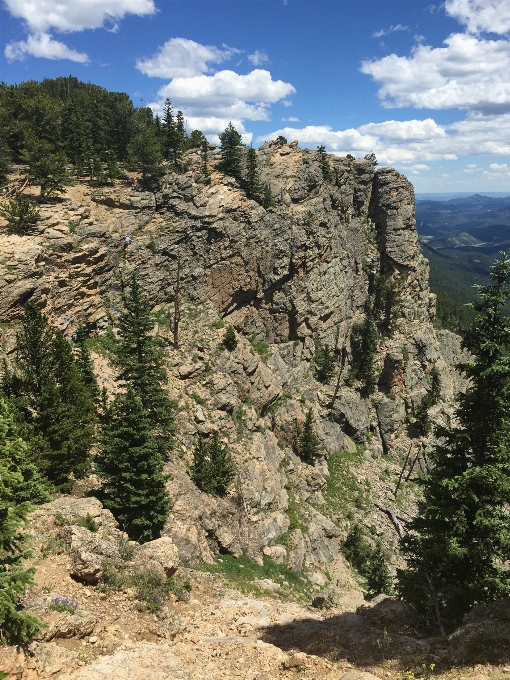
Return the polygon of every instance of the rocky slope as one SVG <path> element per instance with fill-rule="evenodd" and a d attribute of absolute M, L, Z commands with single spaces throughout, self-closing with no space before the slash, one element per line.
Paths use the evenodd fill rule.
<path fill-rule="evenodd" d="M 415 424 L 415 413 L 430 388 L 434 368 L 441 374 L 441 399 L 428 410 L 433 423 L 452 417 L 452 399 L 464 382 L 453 366 L 462 355 L 458 336 L 433 329 L 435 301 L 428 288 L 428 262 L 421 256 L 414 224 L 414 192 L 409 180 L 388 167 L 376 172 L 371 162 L 331 157 L 332 182 L 323 181 L 319 154 L 292 144 L 265 143 L 257 152 L 262 181 L 270 185 L 276 204 L 267 210 L 248 198 L 236 181 L 217 171 L 218 152 L 211 152 L 211 177 L 203 176 L 198 153 L 188 152 L 188 171 L 164 176 L 159 192 L 135 194 L 122 182 L 111 188 L 91 189 L 84 183 L 70 187 L 64 200 L 42 206 L 38 230 L 24 237 L 2 234 L 0 245 L 0 315 L 3 353 L 9 358 L 24 302 L 34 300 L 69 337 L 81 322 L 98 338 L 93 355 L 101 384 L 116 391 L 106 345 L 100 338 L 115 328 L 120 306 L 120 287 L 131 271 L 136 270 L 157 316 L 156 332 L 166 341 L 170 395 L 177 401 L 178 441 L 167 470 L 173 505 L 163 536 L 175 546 L 181 567 L 191 572 L 202 564 L 221 567 L 221 560 L 246 554 L 254 563 L 297 575 L 301 596 L 339 614 L 363 604 L 362 589 L 338 548 L 355 521 L 383 540 L 392 568 L 398 563 L 396 544 L 401 527 L 416 510 L 415 473 L 426 464 L 426 452 L 433 440 Z M 376 364 L 379 377 L 376 392 L 367 399 L 350 373 L 353 331 L 364 318 L 366 301 L 380 287 L 392 301 L 385 321 L 381 320 Z M 194 441 L 215 432 L 228 444 L 236 462 L 237 479 L 226 499 L 201 494 L 188 475 Z M 324 453 L 314 466 L 303 463 L 293 452 L 294 435 L 311 407 Z M 317 382 L 313 358 L 318 344 L 328 344 L 339 356 L 337 375 L 328 386 Z M 178 270 L 182 313 L 179 348 L 173 347 L 171 322 Z M 95 674 L 75 677 L 124 677 L 119 669 L 139 649 L 131 648 Z M 257 587 L 287 599 L 297 596 L 293 584 L 263 578 Z M 225 324 L 234 324 L 240 341 L 231 353 L 221 345 Z M 294 619 L 319 621 L 323 615 L 316 609 L 313 614 L 301 609 Z M 340 618 L 339 637 L 349 638 L 341 625 L 360 626 L 358 619 Z M 223 677 L 215 674 L 195 675 L 184 667 L 172 677 Z M 76 484 L 76 496 L 94 487 L 94 479 Z M 309 651 L 304 634 L 289 649 Z M 371 634 L 374 647 L 384 625 Z M 285 659 L 278 650 L 272 668 Z M 397 490 L 397 481 L 407 460 L 407 467 Z"/>

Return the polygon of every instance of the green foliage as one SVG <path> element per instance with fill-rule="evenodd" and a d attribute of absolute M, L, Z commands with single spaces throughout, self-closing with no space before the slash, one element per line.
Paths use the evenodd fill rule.
<path fill-rule="evenodd" d="M 355 524 L 351 529 L 347 537 L 342 546 L 342 550 L 347 559 L 366 580 L 366 598 L 370 599 L 382 593 L 387 594 L 391 594 L 393 590 L 392 580 L 388 568 L 385 554 L 381 542 L 377 540 L 374 547 L 367 541 L 366 533 L 361 525 Z"/>
<path fill-rule="evenodd" d="M 52 197 L 65 191 L 65 186 L 71 183 L 71 177 L 67 171 L 67 159 L 63 151 L 53 151 L 52 146 L 49 142 L 42 140 L 31 139 L 25 155 L 25 159 L 29 167 L 28 176 L 34 184 L 40 185 L 40 190 L 41 196 Z"/>
<path fill-rule="evenodd" d="M 277 563 L 268 556 L 263 555 L 263 564 L 259 565 L 244 555 L 236 558 L 229 554 L 222 555 L 213 565 L 205 564 L 201 565 L 197 568 L 202 571 L 221 574 L 238 590 L 245 593 L 264 594 L 253 581 L 255 580 L 270 579 L 282 585 L 281 594 L 286 595 L 292 595 L 300 600 L 309 602 L 312 590 L 311 585 L 306 577 L 289 569 L 285 566 Z"/>
<path fill-rule="evenodd" d="M 236 333 L 234 327 L 231 325 L 229 325 L 226 330 L 223 340 L 222 344 L 227 350 L 232 351 L 237 347 L 238 341 Z"/>
<path fill-rule="evenodd" d="M 437 295 L 436 312 L 436 320 L 435 325 L 439 328 L 446 329 L 460 335 L 464 335 L 467 328 L 474 323 L 476 313 L 472 308 L 458 300 L 438 290 L 432 290 Z"/>
<path fill-rule="evenodd" d="M 99 451 L 95 459 L 95 470 L 103 482 L 100 495 L 104 506 L 112 512 L 120 525 L 124 527 L 131 539 L 143 542 L 158 538 L 168 516 L 170 504 L 170 497 L 165 487 L 166 477 L 163 473 L 163 460 L 151 432 L 150 420 L 141 400 L 130 386 L 126 393 L 118 395 L 109 408 L 103 422 Z"/>
<path fill-rule="evenodd" d="M 267 209 L 271 207 L 275 207 L 276 205 L 275 201 L 272 194 L 270 186 L 268 183 L 265 183 L 263 188 L 262 195 L 262 199 L 261 203 L 264 208 Z"/>
<path fill-rule="evenodd" d="M 320 509 L 324 512 L 334 521 L 349 519 L 354 507 L 365 514 L 371 505 L 369 489 L 358 484 L 356 475 L 354 471 L 361 463 L 363 459 L 361 454 L 362 446 L 352 452 L 346 451 L 332 452 L 327 459 L 329 475 L 326 479 L 326 487 L 323 493 L 326 502 L 325 506 Z"/>
<path fill-rule="evenodd" d="M 49 499 L 38 478 L 36 470 L 30 464 L 27 457 L 27 447 L 17 434 L 12 417 L 5 402 L 0 399 L 0 627 L 4 644 L 27 644 L 40 632 L 42 627 L 37 618 L 23 611 L 19 606 L 19 598 L 25 594 L 27 587 L 33 586 L 34 567 L 27 569 L 23 566 L 23 561 L 32 555 L 25 547 L 29 536 L 19 530 L 26 522 L 27 514 L 31 510 L 30 495 L 34 497 L 35 503 Z"/>
<path fill-rule="evenodd" d="M 225 174 L 233 176 L 237 180 L 241 180 L 241 150 L 242 140 L 241 136 L 230 122 L 224 132 L 219 135 L 221 143 L 222 158 L 220 168 Z"/>
<path fill-rule="evenodd" d="M 153 127 L 147 126 L 138 132 L 130 141 L 127 149 L 130 163 L 141 173 L 143 179 L 157 177 L 161 174 L 161 164 L 163 157 L 161 150 L 161 146 Z"/>
<path fill-rule="evenodd" d="M 21 194 L 17 194 L 13 200 L 9 201 L 7 205 L 0 206 L 0 216 L 7 220 L 9 229 L 14 232 L 21 235 L 26 233 L 35 226 L 40 219 L 40 214 L 29 199 Z"/>
<path fill-rule="evenodd" d="M 91 396 L 96 403 L 99 401 L 100 393 L 99 387 L 95 373 L 93 363 L 90 357 L 90 351 L 87 343 L 88 335 L 84 326 L 79 326 L 74 337 L 74 342 L 78 350 L 76 357 L 76 364 L 84 384 L 87 388 Z"/>
<path fill-rule="evenodd" d="M 281 135 L 277 137 L 275 141 L 281 146 L 287 145 L 288 143 L 287 139 L 283 136 Z"/>
<path fill-rule="evenodd" d="M 256 343 L 252 343 L 252 348 L 262 359 L 266 363 L 270 356 L 270 347 L 268 343 L 264 342 L 260 342 Z"/>
<path fill-rule="evenodd" d="M 208 166 L 209 160 L 208 156 L 209 148 L 209 143 L 205 138 L 200 146 L 201 156 L 201 170 L 204 177 L 210 177 L 211 173 Z"/>
<path fill-rule="evenodd" d="M 7 144 L 4 140 L 0 138 L 0 187 L 4 185 L 7 181 L 7 176 L 10 169 L 10 154 L 8 149 Z"/>
<path fill-rule="evenodd" d="M 192 479 L 199 489 L 209 494 L 222 497 L 226 495 L 228 488 L 234 479 L 235 475 L 235 469 L 233 461 L 229 451 L 227 447 L 220 444 L 217 432 L 215 433 L 211 440 L 207 441 L 201 438 L 197 439 L 193 452 L 193 463 L 190 470 Z"/>
<path fill-rule="evenodd" d="M 71 476 L 80 477 L 87 471 L 89 463 L 89 452 L 94 440 L 96 413 L 92 396 L 82 377 L 70 344 L 61 332 L 51 327 L 46 318 L 35 304 L 28 303 L 25 308 L 25 315 L 21 330 L 17 335 L 13 373 L 5 367 L 3 379 L 3 391 L 12 403 L 21 430 L 30 446 L 34 462 L 56 488 L 69 491 L 72 483 Z"/>
<path fill-rule="evenodd" d="M 421 433 L 425 435 L 430 433 L 431 429 L 431 425 L 428 412 L 430 408 L 438 403 L 441 395 L 441 380 L 439 371 L 435 365 L 431 373 L 431 384 L 430 388 L 415 411 L 415 424 L 420 429 Z"/>
<path fill-rule="evenodd" d="M 322 447 L 320 441 L 315 432 L 315 424 L 313 416 L 312 409 L 309 409 L 306 416 L 304 424 L 300 429 L 297 437 L 296 452 L 299 457 L 305 462 L 309 464 L 313 464 L 320 454 Z"/>
<path fill-rule="evenodd" d="M 474 305 L 477 316 L 463 343 L 474 359 L 459 366 L 469 380 L 468 389 L 457 398 L 456 426 L 438 429 L 439 442 L 429 455 L 431 472 L 421 480 L 425 503 L 420 514 L 409 525 L 410 532 L 401 542 L 408 569 L 398 571 L 399 592 L 411 605 L 423 620 L 436 623 L 443 634 L 461 622 L 464 614 L 475 604 L 490 602 L 507 595 L 510 587 L 510 577 L 503 565 L 510 557 L 510 528 L 508 522 L 508 507 L 510 503 L 510 358 L 508 352 L 510 344 L 510 320 L 502 315 L 502 308 L 509 296 L 510 262 L 505 255 L 493 265 L 491 285 L 480 287 L 478 292 L 483 301 Z"/>
<path fill-rule="evenodd" d="M 49 609 L 54 611 L 61 612 L 67 612 L 71 614 L 74 614 L 79 605 L 77 601 L 71 598 L 57 597 L 51 601 L 49 605 Z"/>
<path fill-rule="evenodd" d="M 314 361 L 316 368 L 316 378 L 323 384 L 328 384 L 335 374 L 336 358 L 328 345 L 317 345 L 314 356 Z"/>
<path fill-rule="evenodd" d="M 328 182 L 331 181 L 331 169 L 329 163 L 325 146 L 321 145 L 316 148 L 319 154 L 319 156 L 321 169 L 324 180 Z"/>
<path fill-rule="evenodd" d="M 206 405 L 206 401 L 197 393 L 196 392 L 192 392 L 190 396 L 195 402 L 202 406 Z"/>
<path fill-rule="evenodd" d="M 259 202 L 263 202 L 263 190 L 260 181 L 256 151 L 251 146 L 247 152 L 247 162 L 246 177 L 244 184 L 248 198 L 254 199 Z"/>
<path fill-rule="evenodd" d="M 358 379 L 362 382 L 363 391 L 367 396 L 374 392 L 377 381 L 377 374 L 375 364 L 375 358 L 378 345 L 378 333 L 374 319 L 373 304 L 369 297 L 365 306 L 365 318 L 362 324 L 354 329 L 351 335 L 351 344 L 353 356 L 351 367 L 351 379 Z"/>
<path fill-rule="evenodd" d="M 87 529 L 95 534 L 99 528 L 96 522 L 92 516 L 88 512 L 85 518 L 78 518 L 76 522 L 77 525 Z"/>
<path fill-rule="evenodd" d="M 369 153 L 368 153 L 364 156 L 364 160 L 367 160 L 371 162 L 374 167 L 375 167 L 379 164 L 378 163 L 375 153 L 371 152 Z"/>
<path fill-rule="evenodd" d="M 150 333 L 155 328 L 155 320 L 151 314 L 148 301 L 142 290 L 135 272 L 131 276 L 122 296 L 124 308 L 118 320 L 119 338 L 114 347 L 114 362 L 119 370 L 118 381 L 127 383 L 140 398 L 151 423 L 155 439 L 162 454 L 166 454 L 172 447 L 175 428 L 174 420 L 175 404 L 168 396 L 164 386 L 167 382 L 167 375 L 164 366 L 164 351 L 162 341 Z"/>

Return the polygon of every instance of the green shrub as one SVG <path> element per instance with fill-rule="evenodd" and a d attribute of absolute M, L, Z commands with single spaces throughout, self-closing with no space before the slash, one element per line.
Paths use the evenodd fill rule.
<path fill-rule="evenodd" d="M 303 461 L 309 464 L 313 464 L 319 455 L 322 447 L 320 441 L 315 432 L 313 414 L 310 408 L 307 413 L 305 421 L 303 425 L 300 429 L 297 438 L 296 453 Z"/>
<path fill-rule="evenodd" d="M 99 527 L 92 516 L 88 512 L 85 518 L 77 518 L 76 525 L 87 529 L 92 532 L 97 532 Z"/>
<path fill-rule="evenodd" d="M 78 602 L 72 598 L 62 597 L 59 596 L 53 599 L 49 606 L 49 609 L 60 612 L 67 612 L 73 614 L 78 607 Z"/>
<path fill-rule="evenodd" d="M 323 384 L 328 384 L 331 380 L 335 373 L 336 358 L 328 345 L 317 345 L 314 356 L 314 361 L 316 368 L 316 379 Z"/>
<path fill-rule="evenodd" d="M 32 228 L 33 228 L 40 219 L 40 214 L 31 201 L 25 196 L 19 194 L 6 205 L 0 206 L 0 216 L 7 220 L 9 229 L 20 235 L 25 234 Z"/>
<path fill-rule="evenodd" d="M 223 346 L 229 351 L 233 351 L 237 347 L 238 341 L 234 327 L 231 325 L 229 325 L 224 336 L 223 341 Z"/>
<path fill-rule="evenodd" d="M 270 355 L 270 349 L 269 345 L 265 342 L 261 342 L 257 343 L 252 343 L 252 347 L 255 352 L 261 357 L 264 362 L 268 362 L 267 361 Z"/>
<path fill-rule="evenodd" d="M 200 490 L 212 495 L 225 496 L 228 488 L 235 476 L 235 470 L 232 458 L 227 447 L 221 445 L 216 433 L 210 441 L 199 438 L 196 442 L 193 453 L 193 463 L 190 471 L 193 482 L 197 485 Z"/>
<path fill-rule="evenodd" d="M 376 540 L 374 548 L 367 540 L 365 530 L 361 525 L 355 524 L 351 529 L 347 537 L 342 546 L 342 551 L 351 564 L 366 580 L 366 599 L 371 599 L 377 595 L 382 593 L 389 594 L 393 592 L 392 580 L 389 571 L 383 547 L 380 541 Z"/>

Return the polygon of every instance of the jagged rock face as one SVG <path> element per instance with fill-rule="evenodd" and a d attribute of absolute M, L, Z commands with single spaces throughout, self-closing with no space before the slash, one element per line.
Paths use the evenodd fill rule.
<path fill-rule="evenodd" d="M 200 174 L 198 154 L 189 153 L 190 170 L 182 175 L 166 175 L 159 193 L 130 195 L 128 188 L 100 189 L 92 195 L 93 218 L 89 207 L 68 202 L 43 209 L 38 233 L 28 237 L 11 236 L 3 242 L 0 254 L 0 317 L 5 321 L 18 319 L 23 304 L 30 299 L 44 307 L 62 328 L 72 329 L 78 316 L 93 329 L 104 330 L 119 301 L 119 281 L 135 268 L 153 304 L 173 301 L 178 259 L 181 264 L 181 294 L 184 300 L 208 300 L 223 316 L 227 315 L 247 335 L 271 342 L 311 338 L 342 347 L 369 291 L 369 271 L 392 277 L 397 275 L 407 317 L 429 319 L 427 263 L 420 254 L 414 224 L 414 192 L 409 181 L 393 169 L 385 168 L 376 172 L 370 162 L 331 158 L 332 182 L 323 182 L 318 153 L 292 145 L 280 146 L 268 142 L 257 151 L 262 181 L 271 187 L 277 206 L 267 210 L 249 199 L 234 179 L 213 171 L 210 183 Z M 132 243 L 125 249 L 123 236 L 131 233 Z M 212 165 L 218 162 L 218 153 L 212 155 Z M 146 233 L 143 226 L 156 225 Z"/>

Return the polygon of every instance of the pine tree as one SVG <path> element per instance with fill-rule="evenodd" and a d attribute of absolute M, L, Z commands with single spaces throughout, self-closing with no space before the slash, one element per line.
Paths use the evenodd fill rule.
<path fill-rule="evenodd" d="M 128 146 L 128 152 L 130 161 L 142 175 L 143 179 L 156 177 L 160 175 L 161 171 L 161 163 L 163 159 L 160 142 L 155 133 L 153 127 L 145 127 L 132 138 Z"/>
<path fill-rule="evenodd" d="M 7 144 L 4 140 L 0 139 L 0 187 L 7 182 L 7 176 L 10 169 L 10 154 L 9 149 Z"/>
<path fill-rule="evenodd" d="M 331 181 L 331 171 L 327 155 L 325 146 L 321 145 L 317 147 L 317 151 L 319 152 L 320 162 L 322 174 L 325 181 Z"/>
<path fill-rule="evenodd" d="M 220 444 L 217 432 L 210 441 L 206 441 L 200 438 L 197 441 L 193 453 L 193 463 L 191 467 L 191 476 L 193 481 L 200 489 L 206 493 L 222 497 L 226 495 L 227 491 L 235 476 L 235 467 L 230 453 L 227 447 Z"/>
<path fill-rule="evenodd" d="M 39 620 L 19 607 L 19 598 L 25 594 L 27 587 L 34 585 L 35 568 L 25 568 L 22 563 L 32 555 L 25 547 L 29 539 L 29 535 L 20 531 L 21 526 L 26 523 L 27 514 L 31 509 L 31 504 L 49 500 L 47 492 L 41 484 L 36 469 L 27 461 L 27 446 L 17 435 L 12 418 L 5 401 L 0 400 L 0 627 L 3 643 L 12 644 L 27 644 L 43 629 Z"/>
<path fill-rule="evenodd" d="M 250 147 L 247 153 L 247 168 L 245 184 L 247 197 L 260 202 L 264 199 L 263 198 L 258 169 L 256 150 Z"/>
<path fill-rule="evenodd" d="M 16 233 L 21 235 L 26 234 L 29 230 L 33 228 L 40 219 L 40 213 L 30 200 L 25 196 L 19 194 L 6 205 L 0 206 L 0 216 L 7 220 L 9 229 Z"/>
<path fill-rule="evenodd" d="M 168 516 L 170 505 L 170 498 L 165 486 L 167 477 L 163 473 L 164 462 L 152 435 L 150 421 L 140 399 L 130 386 L 126 393 L 118 395 L 108 409 L 103 425 L 99 451 L 95 461 L 95 469 L 102 481 L 100 496 L 104 506 L 111 511 L 121 526 L 124 527 L 131 539 L 144 542 L 158 538 Z"/>
<path fill-rule="evenodd" d="M 37 306 L 29 302 L 25 308 L 25 315 L 22 327 L 17 337 L 13 372 L 4 369 L 2 389 L 12 404 L 23 435 L 30 447 L 31 454 L 38 467 L 57 489 L 64 491 L 69 490 L 71 485 L 70 475 L 81 476 L 88 468 L 89 452 L 93 442 L 96 417 L 94 403 L 83 381 L 70 345 L 61 332 L 52 328 Z"/>
<path fill-rule="evenodd" d="M 151 315 L 148 301 L 143 293 L 136 274 L 133 273 L 123 294 L 124 309 L 119 317 L 119 338 L 115 351 L 115 363 L 120 370 L 117 380 L 126 382 L 140 398 L 153 428 L 154 436 L 162 454 L 168 452 L 172 446 L 173 433 L 175 429 L 174 422 L 175 405 L 163 387 L 167 382 L 167 375 L 163 365 L 163 347 L 160 339 L 151 335 L 155 322 Z"/>
<path fill-rule="evenodd" d="M 208 165 L 208 154 L 209 144 L 205 138 L 200 147 L 201 153 L 201 169 L 203 177 L 210 177 L 211 174 Z"/>
<path fill-rule="evenodd" d="M 381 541 L 377 539 L 375 547 L 370 553 L 364 568 L 364 575 L 366 579 L 367 587 L 367 592 L 366 599 L 372 599 L 382 593 L 390 595 L 393 591 L 393 585 L 391 576 L 388 567 L 385 553 Z"/>
<path fill-rule="evenodd" d="M 336 358 L 328 345 L 318 345 L 315 352 L 314 358 L 314 362 L 316 366 L 316 376 L 319 381 L 324 384 L 328 384 L 331 380 L 335 373 Z"/>
<path fill-rule="evenodd" d="M 262 201 L 262 206 L 266 209 L 270 208 L 275 206 L 276 204 L 273 197 L 269 183 L 265 183 L 263 188 Z"/>
<path fill-rule="evenodd" d="M 168 97 L 165 102 L 163 118 L 164 136 L 164 153 L 166 157 L 176 171 L 180 171 L 182 167 L 183 137 L 179 128 L 179 122 L 174 115 L 170 99 Z"/>
<path fill-rule="evenodd" d="M 363 391 L 367 396 L 374 392 L 377 381 L 377 375 L 375 367 L 375 358 L 378 345 L 378 335 L 377 328 L 375 323 L 372 298 L 368 297 L 365 306 L 365 318 L 362 324 L 353 331 L 351 343 L 353 350 L 353 361 L 351 369 L 351 373 L 352 377 L 357 378 L 362 382 L 363 387 Z"/>
<path fill-rule="evenodd" d="M 309 464 L 313 464 L 320 454 L 321 448 L 320 441 L 315 432 L 315 425 L 311 407 L 307 413 L 305 420 L 298 437 L 297 446 L 297 452 L 300 458 L 305 462 Z"/>
<path fill-rule="evenodd" d="M 67 159 L 63 151 L 54 151 L 51 144 L 43 140 L 35 139 L 31 139 L 26 153 L 25 158 L 29 166 L 28 176 L 34 184 L 40 185 L 40 190 L 41 196 L 52 197 L 65 191 L 65 186 L 71 182 L 71 178 L 67 170 Z"/>
<path fill-rule="evenodd" d="M 219 135 L 221 143 L 222 156 L 221 165 L 221 169 L 225 174 L 230 175 L 239 180 L 241 179 L 241 148 L 242 140 L 241 136 L 230 122 L 224 132 Z"/>
<path fill-rule="evenodd" d="M 223 340 L 223 345 L 227 350 L 232 351 L 237 347 L 238 342 L 235 330 L 233 326 L 229 325 L 226 330 Z"/>
<path fill-rule="evenodd" d="M 90 352 L 87 346 L 88 335 L 84 326 L 80 325 L 77 330 L 74 337 L 74 341 L 78 351 L 76 358 L 76 364 L 81 376 L 83 382 L 95 403 L 99 403 L 100 393 L 99 387 L 95 373 L 93 363 L 90 356 Z"/>
<path fill-rule="evenodd" d="M 375 153 L 371 152 L 369 153 L 368 153 L 364 156 L 364 160 L 367 160 L 372 163 L 372 164 L 375 168 L 378 164 L 378 162 Z"/>
<path fill-rule="evenodd" d="M 474 359 L 459 366 L 469 380 L 467 391 L 457 398 L 456 427 L 441 428 L 436 432 L 440 439 L 430 455 L 430 473 L 421 481 L 424 495 L 424 509 L 409 525 L 409 533 L 402 541 L 402 549 L 407 561 L 407 570 L 398 571 L 399 592 L 423 619 L 437 623 L 443 635 L 461 622 L 464 614 L 475 604 L 490 602 L 507 595 L 510 589 L 510 574 L 503 565 L 510 559 L 510 525 L 508 521 L 508 508 L 510 504 L 510 378 L 510 319 L 501 312 L 510 294 L 510 260 L 505 255 L 493 265 L 491 285 L 478 287 L 482 302 L 474 305 L 478 315 L 463 344 Z"/>

